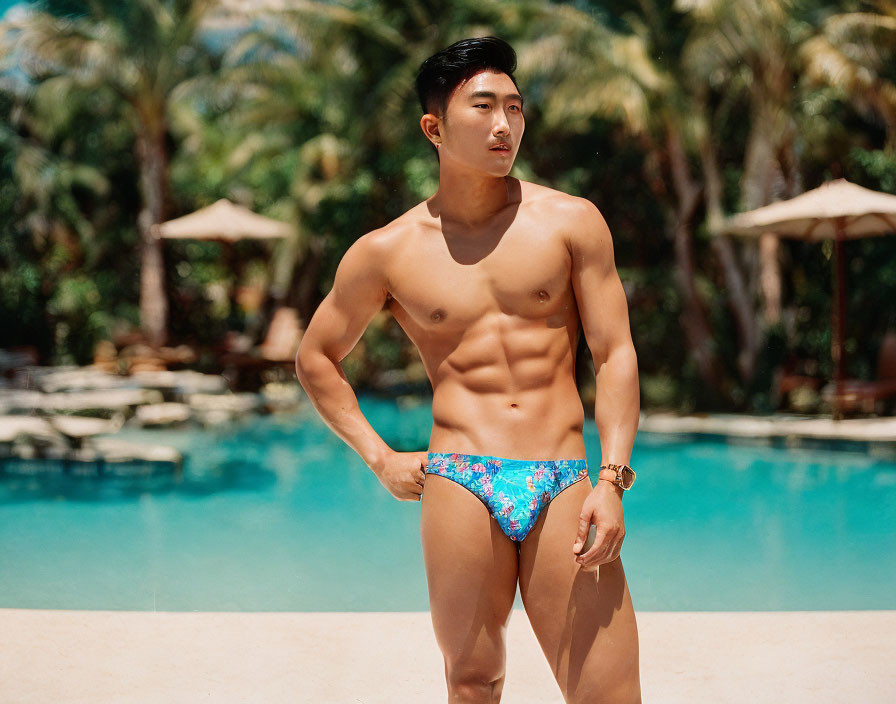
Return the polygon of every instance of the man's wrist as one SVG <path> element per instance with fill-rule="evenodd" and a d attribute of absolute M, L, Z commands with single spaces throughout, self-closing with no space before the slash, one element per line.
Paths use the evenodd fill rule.
<path fill-rule="evenodd" d="M 380 475 L 385 466 L 386 459 L 391 450 L 388 446 L 383 445 L 369 453 L 363 458 L 368 467 L 378 476 Z"/>
<path fill-rule="evenodd" d="M 611 486 L 616 494 L 621 500 L 625 492 L 623 488 L 610 479 L 599 477 L 597 482 L 594 488 L 596 489 L 603 486 L 605 490 L 609 490 Z"/>
<path fill-rule="evenodd" d="M 597 484 L 600 485 L 601 481 L 606 485 L 611 485 L 615 490 L 617 494 L 621 499 L 625 491 L 618 481 L 618 477 L 616 469 L 614 469 L 607 465 L 602 465 L 600 470 L 598 473 L 598 480 Z"/>

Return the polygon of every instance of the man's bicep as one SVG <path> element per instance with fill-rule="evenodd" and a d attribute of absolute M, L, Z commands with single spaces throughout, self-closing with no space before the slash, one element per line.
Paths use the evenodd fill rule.
<path fill-rule="evenodd" d="M 387 280 L 381 266 L 381 259 L 369 237 L 365 235 L 354 243 L 346 252 L 337 268 L 333 286 L 312 317 L 303 336 L 299 356 L 303 346 L 306 351 L 319 351 L 335 361 L 341 361 L 355 346 L 372 318 L 384 306 L 388 287 Z"/>
<path fill-rule="evenodd" d="M 583 204 L 583 213 L 570 237 L 570 248 L 572 259 L 571 279 L 586 340 L 594 358 L 596 366 L 605 361 L 614 346 L 631 343 L 627 299 L 615 266 L 613 243 L 609 228 L 596 206 L 586 200 Z"/>

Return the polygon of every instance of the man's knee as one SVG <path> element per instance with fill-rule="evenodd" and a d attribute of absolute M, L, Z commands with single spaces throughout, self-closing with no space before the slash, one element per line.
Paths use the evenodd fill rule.
<path fill-rule="evenodd" d="M 503 687 L 503 676 L 497 680 L 489 682 L 473 679 L 460 682 L 448 683 L 449 702 L 453 704 L 494 704 L 500 701 L 500 694 Z"/>
<path fill-rule="evenodd" d="M 500 701 L 500 695 L 503 688 L 505 675 L 503 665 L 497 657 L 494 663 L 483 663 L 477 666 L 470 663 L 465 663 L 446 664 L 445 670 L 450 703 L 491 703 Z"/>

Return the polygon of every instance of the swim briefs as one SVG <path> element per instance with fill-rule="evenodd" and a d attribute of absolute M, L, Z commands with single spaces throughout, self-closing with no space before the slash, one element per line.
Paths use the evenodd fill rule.
<path fill-rule="evenodd" d="M 513 541 L 522 541 L 535 524 L 542 509 L 566 487 L 589 477 L 586 459 L 538 460 L 512 459 L 492 456 L 457 453 L 428 452 L 427 474 L 436 474 L 447 478 L 465 487 L 484 503 L 505 534 Z"/>

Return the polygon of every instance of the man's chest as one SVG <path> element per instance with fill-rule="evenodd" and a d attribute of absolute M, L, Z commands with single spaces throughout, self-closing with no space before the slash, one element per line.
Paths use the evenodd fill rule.
<path fill-rule="evenodd" d="M 494 246 L 486 246 L 486 251 L 476 252 L 471 248 L 434 236 L 413 238 L 391 261 L 389 276 L 393 301 L 389 305 L 402 325 L 410 324 L 429 331 L 465 329 L 490 318 L 496 319 L 501 315 L 527 319 L 545 319 L 559 326 L 575 305 L 570 280 L 571 263 L 569 251 L 560 232 L 538 232 L 510 228 Z"/>

